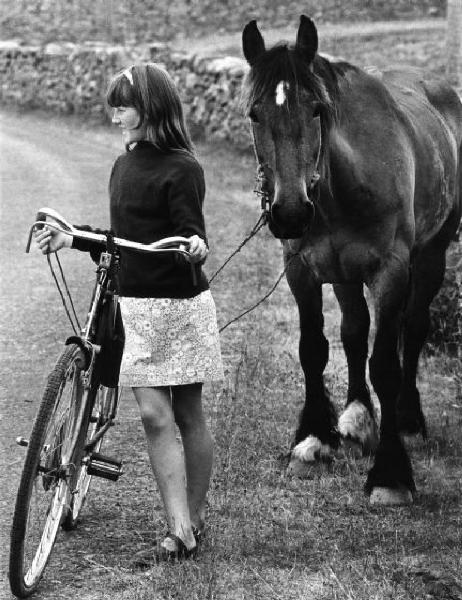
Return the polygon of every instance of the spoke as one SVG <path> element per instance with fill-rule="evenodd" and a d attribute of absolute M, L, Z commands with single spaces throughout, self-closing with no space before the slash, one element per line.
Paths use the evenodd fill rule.
<path fill-rule="evenodd" d="M 24 578 L 26 585 L 30 585 L 37 579 L 44 567 L 50 551 L 50 547 L 54 542 L 59 525 L 66 498 L 66 484 L 62 480 L 54 490 L 52 500 L 46 516 L 47 517 L 39 543 L 33 559 L 26 573 Z"/>

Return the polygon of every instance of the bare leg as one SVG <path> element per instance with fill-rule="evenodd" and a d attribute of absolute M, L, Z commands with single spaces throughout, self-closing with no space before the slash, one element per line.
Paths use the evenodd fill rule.
<path fill-rule="evenodd" d="M 201 398 L 202 390 L 202 383 L 188 385 L 172 387 L 174 413 L 176 422 L 180 430 L 183 442 L 187 483 L 187 494 L 191 523 L 200 530 L 204 527 L 206 506 L 206 497 L 209 487 L 213 458 L 213 442 L 204 417 Z"/>
<path fill-rule="evenodd" d="M 195 541 L 192 532 L 188 504 L 187 500 L 185 466 L 180 446 L 176 439 L 173 413 L 169 388 L 144 388 L 138 387 L 133 390 L 140 409 L 141 418 L 144 426 L 151 465 L 164 505 L 170 531 L 182 539 L 188 549 L 195 546 Z"/>

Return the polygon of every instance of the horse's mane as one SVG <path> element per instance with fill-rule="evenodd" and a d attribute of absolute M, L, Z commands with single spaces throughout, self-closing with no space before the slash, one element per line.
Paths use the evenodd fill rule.
<path fill-rule="evenodd" d="M 307 62 L 302 53 L 294 47 L 289 46 L 286 42 L 275 46 L 260 56 L 253 65 L 243 83 L 241 100 L 243 109 L 247 116 L 250 112 L 253 105 L 274 94 L 275 88 L 280 81 L 288 81 L 288 106 L 290 111 L 300 105 L 300 90 L 308 90 L 314 102 L 319 103 L 316 112 L 321 116 L 321 134 L 323 142 L 321 147 L 320 166 L 320 173 L 323 179 L 329 182 L 328 135 L 331 129 L 338 120 L 339 116 L 338 107 L 339 93 L 339 79 L 350 69 L 356 69 L 347 63 L 333 63 L 317 54 L 312 63 Z"/>

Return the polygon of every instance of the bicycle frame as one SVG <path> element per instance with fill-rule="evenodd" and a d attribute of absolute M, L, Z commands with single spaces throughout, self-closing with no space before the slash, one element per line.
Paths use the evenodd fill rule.
<path fill-rule="evenodd" d="M 101 253 L 97 273 L 97 277 L 85 323 L 80 332 L 80 336 L 71 336 L 66 343 L 77 343 L 81 348 L 85 358 L 83 383 L 88 394 L 91 390 L 93 372 L 97 355 L 101 352 L 101 347 L 95 343 L 95 339 L 99 316 L 98 314 L 104 295 L 110 286 L 109 274 L 115 255 L 106 250 Z M 40 209 L 37 214 L 36 220 L 30 229 L 26 249 L 26 253 L 30 251 L 33 232 L 46 226 L 75 237 L 100 243 L 107 243 L 107 237 L 103 234 L 79 230 L 72 225 L 61 215 L 53 209 L 45 207 Z M 188 251 L 189 239 L 179 236 L 174 236 L 149 244 L 144 244 L 114 237 L 113 241 L 114 247 L 131 249 L 144 253 L 176 253 L 182 255 L 190 262 L 193 281 L 196 284 L 196 272 Z M 90 451 L 114 423 L 118 408 L 119 394 L 115 393 L 114 401 L 110 410 L 110 414 L 105 414 L 105 422 L 92 439 L 87 442 L 85 449 Z M 79 420 L 85 408 L 84 403 L 80 409 Z M 117 302 L 117 296 L 114 294 L 114 301 Z M 52 218 L 52 222 L 46 220 Z"/>
<path fill-rule="evenodd" d="M 94 343 L 99 315 L 98 313 L 101 308 L 102 302 L 105 294 L 110 287 L 109 270 L 114 257 L 111 253 L 102 251 L 97 271 L 97 277 L 86 321 L 81 330 L 81 342 L 90 350 L 91 354 L 89 367 L 84 376 L 84 383 L 87 387 L 89 394 L 91 389 L 93 371 L 95 364 L 96 357 L 101 350 L 100 346 Z M 104 415 L 104 424 L 97 432 L 87 443 L 85 447 L 87 451 L 91 450 L 113 424 L 117 413 L 118 405 L 120 395 L 116 389 L 114 396 L 114 400 L 109 408 L 111 411 Z M 113 302 L 117 302 L 117 296 L 113 295 Z"/>

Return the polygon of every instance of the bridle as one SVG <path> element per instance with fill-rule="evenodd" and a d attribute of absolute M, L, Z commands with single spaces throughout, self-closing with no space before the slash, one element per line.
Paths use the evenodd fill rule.
<path fill-rule="evenodd" d="M 254 193 L 260 198 L 262 214 L 263 218 L 266 223 L 270 220 L 271 212 L 271 207 L 273 202 L 272 185 L 272 179 L 270 175 L 272 170 L 268 163 L 259 160 L 256 146 L 254 130 L 251 125 L 251 130 L 254 150 L 257 161 L 256 183 Z M 319 142 L 317 155 L 315 163 L 315 168 L 308 186 L 308 190 L 311 191 L 315 188 L 321 177 L 319 170 L 319 166 L 321 154 L 322 140 L 321 127 L 319 127 Z"/>
<path fill-rule="evenodd" d="M 264 163 L 258 159 L 253 128 L 251 128 L 254 149 L 258 164 L 257 169 L 255 194 L 260 197 L 262 213 L 250 232 L 240 244 L 227 258 L 209 279 L 210 284 L 237 253 L 269 222 L 272 202 L 272 179 L 270 175 L 271 169 L 267 163 Z M 230 325 L 255 309 L 268 299 L 277 287 L 289 268 L 292 262 L 300 256 L 298 250 L 288 259 L 283 269 L 278 278 L 270 290 L 256 303 L 229 321 L 219 329 L 220 333 Z M 319 142 L 318 151 L 315 164 L 315 168 L 308 187 L 310 191 L 315 188 L 320 179 L 319 167 L 321 152 L 321 145 L 322 141 L 321 132 L 321 128 L 319 128 Z"/>

